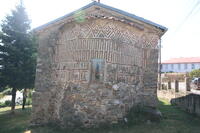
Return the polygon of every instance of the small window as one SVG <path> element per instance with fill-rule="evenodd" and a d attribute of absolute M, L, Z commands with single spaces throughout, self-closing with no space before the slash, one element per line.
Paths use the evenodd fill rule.
<path fill-rule="evenodd" d="M 168 64 L 166 64 L 166 71 L 168 68 Z"/>
<path fill-rule="evenodd" d="M 192 65 L 192 69 L 195 69 L 195 65 L 193 63 Z"/>
<path fill-rule="evenodd" d="M 187 64 L 184 64 L 184 69 L 187 69 Z"/>
<path fill-rule="evenodd" d="M 173 71 L 174 67 L 174 64 L 171 64 L 171 68 Z"/>
<path fill-rule="evenodd" d="M 181 67 L 181 64 L 178 64 L 178 68 L 180 71 Z"/>
<path fill-rule="evenodd" d="M 91 62 L 91 81 L 103 81 L 104 79 L 104 75 L 105 61 L 102 59 L 92 59 Z"/>

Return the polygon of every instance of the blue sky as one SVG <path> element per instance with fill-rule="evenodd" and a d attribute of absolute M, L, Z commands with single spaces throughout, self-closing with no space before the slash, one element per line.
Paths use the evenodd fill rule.
<path fill-rule="evenodd" d="M 168 28 L 167 32 L 162 38 L 162 61 L 170 58 L 179 57 L 191 57 L 200 56 L 200 0 L 120 0 L 101 0 L 101 3 L 123 10 L 136 15 L 152 21 L 162 25 Z M 24 0 L 24 4 L 29 15 L 29 17 L 32 21 L 32 28 L 39 26 L 57 18 L 75 10 L 91 2 L 91 0 Z M 15 7 L 20 0 L 1 0 L 0 11 L 0 21 L 4 18 L 6 14 L 9 14 L 11 9 Z M 192 10 L 195 6 L 197 5 L 191 14 L 187 17 Z"/>

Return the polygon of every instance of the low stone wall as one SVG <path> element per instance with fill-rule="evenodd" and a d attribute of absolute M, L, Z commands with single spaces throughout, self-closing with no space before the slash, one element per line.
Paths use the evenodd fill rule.
<path fill-rule="evenodd" d="M 190 113 L 195 114 L 199 116 L 200 116 L 200 95 L 194 94 L 189 94 L 189 95 L 177 98 L 172 99 L 171 102 L 172 105 L 175 105 L 183 109 L 184 110 L 188 111 Z"/>
<path fill-rule="evenodd" d="M 185 96 L 191 93 L 190 81 L 191 81 L 186 74 L 168 73 L 166 74 L 162 74 L 161 82 L 161 86 L 157 91 L 157 95 L 159 98 L 163 98 L 169 100 L 169 101 L 174 98 L 177 98 Z"/>
<path fill-rule="evenodd" d="M 198 91 L 194 90 L 190 83 L 191 81 L 187 74 L 185 74 L 179 73 L 181 74 L 175 73 L 168 73 L 166 74 L 162 74 L 161 82 L 161 86 L 157 91 L 157 95 L 159 98 L 163 98 L 166 99 L 171 102 L 172 105 L 175 105 L 189 112 L 189 113 L 198 114 L 196 115 L 200 116 L 200 96 Z"/>
<path fill-rule="evenodd" d="M 188 92 L 184 91 L 186 92 L 181 91 L 179 92 L 175 92 L 175 89 L 170 89 L 172 90 L 159 90 L 157 91 L 157 95 L 159 98 L 163 98 L 168 100 L 169 102 L 171 99 L 178 98 L 184 96 L 185 96 L 191 92 Z"/>

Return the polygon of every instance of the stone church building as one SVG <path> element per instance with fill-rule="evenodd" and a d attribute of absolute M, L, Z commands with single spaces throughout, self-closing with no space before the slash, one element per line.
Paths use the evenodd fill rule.
<path fill-rule="evenodd" d="M 125 115 L 129 112 L 129 110 L 139 104 L 145 106 L 156 107 L 157 103 L 157 96 L 156 96 L 158 68 L 159 43 L 161 36 L 168 30 L 165 27 L 145 19 L 115 8 L 96 2 L 92 2 L 76 11 L 48 23 L 35 29 L 39 39 L 38 54 L 35 86 L 36 90 L 33 96 L 32 123 L 36 125 L 51 123 L 56 123 L 64 127 L 72 126 L 89 127 L 96 126 L 103 123 L 116 123 L 120 120 L 123 120 Z"/>

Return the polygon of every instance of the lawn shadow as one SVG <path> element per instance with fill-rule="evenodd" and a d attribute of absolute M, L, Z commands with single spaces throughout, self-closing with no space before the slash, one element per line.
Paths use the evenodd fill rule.
<path fill-rule="evenodd" d="M 199 118 L 189 114 L 182 110 L 176 107 L 171 105 L 168 101 L 161 99 L 159 102 L 158 108 L 162 113 L 163 117 L 160 122 L 156 122 L 146 121 L 146 119 L 143 119 L 144 117 L 142 113 L 138 109 L 139 113 L 134 114 L 130 114 L 133 115 L 129 118 L 133 119 L 132 122 L 128 123 L 121 123 L 110 125 L 102 125 L 101 127 L 97 128 L 84 129 L 80 128 L 70 128 L 62 129 L 57 126 L 53 125 L 40 126 L 34 127 L 30 127 L 31 112 L 31 108 L 30 107 L 25 110 L 17 109 L 16 110 L 16 114 L 14 115 L 10 115 L 10 112 L 5 110 L 2 115 L 1 113 L 0 116 L 0 133 L 148 133 L 183 133 L 199 133 L 200 129 L 200 120 Z M 137 118 L 136 120 L 136 116 L 137 114 Z"/>

